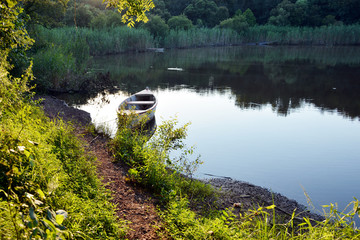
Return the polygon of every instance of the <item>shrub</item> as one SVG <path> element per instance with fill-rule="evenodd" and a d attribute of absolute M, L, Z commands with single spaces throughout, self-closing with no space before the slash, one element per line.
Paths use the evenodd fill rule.
<path fill-rule="evenodd" d="M 72 7 L 68 8 L 68 9 L 65 14 L 64 21 L 66 25 L 70 26 L 74 26 L 76 21 L 76 26 L 81 27 L 89 27 L 91 22 L 96 16 L 100 14 L 100 12 L 98 9 L 87 4 L 79 4 L 76 8 Z M 75 16 L 75 12 L 76 10 L 76 14 Z"/>
<path fill-rule="evenodd" d="M 193 26 L 192 22 L 184 15 L 178 15 L 180 16 L 175 16 L 171 17 L 168 21 L 169 28 L 173 30 L 188 30 L 192 28 Z"/>
<path fill-rule="evenodd" d="M 34 66 L 33 70 L 36 77 L 36 83 L 40 89 L 62 89 L 66 90 L 70 87 L 68 80 L 70 76 L 76 69 L 76 62 L 72 55 L 66 54 L 62 47 L 53 46 L 47 49 L 44 49 L 40 51 L 33 56 Z"/>
<path fill-rule="evenodd" d="M 226 28 L 231 29 L 237 32 L 237 33 L 241 33 L 247 31 L 249 27 L 249 25 L 246 19 L 243 15 L 235 15 L 235 17 L 222 21 L 219 26 L 221 28 Z"/>
<path fill-rule="evenodd" d="M 153 38 L 162 39 L 168 34 L 169 28 L 169 27 L 161 17 L 156 15 L 151 17 L 150 18 L 148 22 L 144 24 L 145 29 L 146 29 L 155 37 Z"/>

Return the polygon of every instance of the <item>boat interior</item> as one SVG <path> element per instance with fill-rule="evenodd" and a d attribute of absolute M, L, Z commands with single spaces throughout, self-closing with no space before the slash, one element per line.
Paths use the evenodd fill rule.
<path fill-rule="evenodd" d="M 145 110 L 149 108 L 153 105 L 155 104 L 155 98 L 153 95 L 149 94 L 137 94 L 133 96 L 126 102 L 126 109 L 131 110 L 129 109 L 140 110 Z"/>

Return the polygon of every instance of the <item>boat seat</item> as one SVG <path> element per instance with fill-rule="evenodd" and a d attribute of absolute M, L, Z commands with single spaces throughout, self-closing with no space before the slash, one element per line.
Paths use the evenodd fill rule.
<path fill-rule="evenodd" d="M 155 104 L 155 101 L 130 101 L 125 103 L 128 103 L 126 104 L 133 105 L 151 105 Z"/>

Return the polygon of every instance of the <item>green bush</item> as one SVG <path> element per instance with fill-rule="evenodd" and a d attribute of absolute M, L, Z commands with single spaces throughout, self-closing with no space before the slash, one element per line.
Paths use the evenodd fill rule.
<path fill-rule="evenodd" d="M 233 18 L 222 21 L 219 26 L 221 28 L 226 28 L 231 29 L 237 32 L 238 33 L 242 33 L 248 30 L 249 26 L 247 20 L 244 15 L 235 15 Z"/>
<path fill-rule="evenodd" d="M 112 28 L 123 26 L 124 26 L 124 23 L 122 21 L 121 16 L 119 13 L 109 10 L 108 10 L 100 13 L 100 14 L 93 18 L 90 24 L 90 27 L 95 29 Z"/>
<path fill-rule="evenodd" d="M 80 4 L 76 6 L 76 11 L 73 6 L 67 9 L 64 19 L 65 24 L 69 26 L 74 26 L 76 21 L 76 26 L 81 27 L 89 27 L 94 18 L 100 14 L 100 10 L 87 4 Z"/>
<path fill-rule="evenodd" d="M 65 90 L 70 88 L 69 84 L 70 76 L 75 72 L 76 68 L 76 61 L 72 55 L 66 54 L 63 48 L 59 46 L 59 47 L 54 46 L 47 49 L 43 49 L 36 53 L 33 57 L 34 65 L 33 72 L 36 77 L 36 81 L 35 81 L 40 89 L 63 89 Z"/>
<path fill-rule="evenodd" d="M 163 19 L 159 16 L 155 16 L 157 15 L 150 17 L 148 22 L 144 24 L 144 28 L 148 30 L 152 35 L 156 39 L 157 39 L 161 42 L 168 33 L 169 29 L 169 27 Z"/>
<path fill-rule="evenodd" d="M 193 26 L 192 22 L 184 15 L 178 15 L 180 16 L 175 16 L 171 17 L 168 21 L 168 25 L 170 29 L 175 30 L 188 30 L 192 28 Z"/>

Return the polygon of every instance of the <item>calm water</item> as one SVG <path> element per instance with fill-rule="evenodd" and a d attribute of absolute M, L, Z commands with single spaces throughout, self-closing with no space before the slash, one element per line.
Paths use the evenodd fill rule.
<path fill-rule="evenodd" d="M 198 171 L 198 177 L 205 177 L 209 174 L 225 176 L 263 186 L 306 204 L 305 189 L 317 209 L 324 204 L 337 203 L 342 210 L 354 197 L 360 198 L 360 146 L 360 48 L 260 47 L 234 47 L 207 49 L 196 49 L 123 55 L 94 58 L 94 70 L 98 71 L 109 72 L 114 83 L 106 91 L 86 96 L 77 95 L 61 96 L 71 104 L 90 112 L 95 124 L 105 125 L 115 133 L 115 122 L 117 105 L 130 94 L 149 86 L 153 89 L 159 100 L 156 116 L 158 124 L 176 115 L 181 124 L 191 121 L 187 141 L 188 145 L 196 145 L 197 151 L 204 163 Z M 184 71 L 167 71 L 172 67 L 182 68 Z"/>

